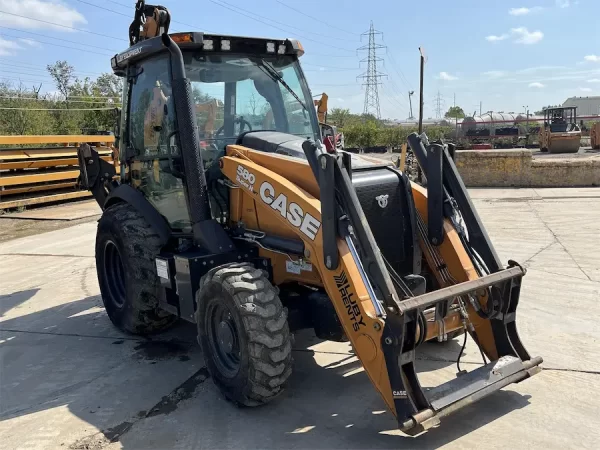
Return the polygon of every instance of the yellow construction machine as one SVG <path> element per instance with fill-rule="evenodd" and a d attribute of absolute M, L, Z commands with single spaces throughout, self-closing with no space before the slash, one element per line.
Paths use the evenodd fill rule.
<path fill-rule="evenodd" d="M 577 122 L 576 111 L 577 107 L 556 107 L 544 109 L 544 125 L 540 127 L 539 138 L 540 149 L 542 152 L 557 153 L 577 153 L 580 147 L 581 141 L 581 130 Z"/>
<path fill-rule="evenodd" d="M 416 434 L 438 424 L 442 417 L 538 372 L 542 358 L 530 356 L 517 336 L 516 313 L 525 269 L 512 260 L 503 266 L 479 218 L 452 159 L 453 149 L 412 133 L 408 141 L 428 180 L 427 188 L 411 181 L 390 163 L 323 147 L 319 122 L 299 60 L 305 50 L 295 39 L 248 38 L 197 32 L 168 34 L 169 14 L 165 7 L 148 5 L 139 0 L 130 30 L 130 47 L 112 58 L 112 70 L 125 81 L 120 132 L 120 178 L 89 144 L 79 148 L 80 187 L 91 191 L 103 210 L 96 236 L 96 266 L 103 302 L 111 322 L 128 333 L 147 334 L 164 330 L 179 319 L 195 323 L 206 366 L 224 396 L 238 405 L 255 406 L 270 402 L 284 391 L 292 371 L 292 332 L 309 327 L 322 339 L 350 342 L 368 377 L 405 433 Z M 457 331 L 472 339 L 482 352 L 483 365 L 427 391 L 420 386 L 415 365 L 422 344 L 429 340 L 443 340 Z M 199 138 L 194 91 L 223 102 L 223 124 L 212 136 Z M 266 106 L 252 109 L 266 115 L 271 110 L 274 128 L 263 129 L 245 119 L 251 99 L 259 99 Z M 199 141 L 210 140 L 219 153 L 207 152 Z M 302 113 L 294 113 L 289 103 L 295 103 Z"/>

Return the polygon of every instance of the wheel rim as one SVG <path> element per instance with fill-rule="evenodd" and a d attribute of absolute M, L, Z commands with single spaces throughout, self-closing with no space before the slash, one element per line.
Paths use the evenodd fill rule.
<path fill-rule="evenodd" d="M 126 297 L 125 278 L 125 274 L 119 250 L 117 246 L 114 242 L 110 240 L 106 242 L 104 249 L 104 268 L 104 283 L 107 291 L 105 295 L 112 304 L 118 308 L 122 308 L 124 306 Z"/>
<path fill-rule="evenodd" d="M 229 378 L 233 378 L 239 371 L 241 360 L 241 352 L 239 334 L 232 313 L 226 305 L 217 298 L 208 306 L 206 315 L 208 340 L 215 363 L 222 374 Z"/>

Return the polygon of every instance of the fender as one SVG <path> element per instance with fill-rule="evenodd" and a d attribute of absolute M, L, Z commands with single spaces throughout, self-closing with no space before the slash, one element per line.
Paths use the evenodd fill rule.
<path fill-rule="evenodd" d="M 164 218 L 140 192 L 126 184 L 122 184 L 111 191 L 106 200 L 103 209 L 105 209 L 114 204 L 120 202 L 124 202 L 130 205 L 145 218 L 154 230 L 159 236 L 162 246 L 165 246 L 171 236 L 171 230 L 167 222 Z"/>

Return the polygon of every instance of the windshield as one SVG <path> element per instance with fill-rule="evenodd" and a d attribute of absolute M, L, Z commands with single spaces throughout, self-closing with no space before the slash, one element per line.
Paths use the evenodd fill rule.
<path fill-rule="evenodd" d="M 223 145 L 232 144 L 241 133 L 259 130 L 271 130 L 292 134 L 304 138 L 319 139 L 319 129 L 315 111 L 305 109 L 307 104 L 309 108 L 313 103 L 304 79 L 301 75 L 297 58 L 285 55 L 266 57 L 197 53 L 184 53 L 186 75 L 191 82 L 194 102 L 196 107 L 197 124 L 202 146 L 214 145 L 223 150 Z"/>

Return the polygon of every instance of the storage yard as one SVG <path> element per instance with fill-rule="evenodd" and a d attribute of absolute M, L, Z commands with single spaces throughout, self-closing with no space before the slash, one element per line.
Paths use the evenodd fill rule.
<path fill-rule="evenodd" d="M 600 95 L 600 56 L 585 48 L 599 10 L 568 0 L 531 7 L 490 3 L 483 9 L 457 3 L 426 2 L 410 19 L 399 2 L 359 3 L 343 9 L 330 2 L 293 4 L 290 0 L 274 0 L 248 5 L 233 1 L 169 2 L 167 6 L 120 0 L 0 0 L 0 450 L 325 449 L 412 449 L 599 448 L 600 437 L 600 326 Z M 467 37 L 448 41 L 448 24 L 470 29 Z M 579 23 L 565 34 L 564 23 Z M 569 52 L 558 52 L 558 38 Z"/>
<path fill-rule="evenodd" d="M 402 436 L 347 344 L 322 342 L 309 333 L 298 334 L 294 347 L 295 369 L 287 395 L 261 409 L 241 410 L 224 401 L 206 373 L 193 326 L 182 323 L 172 330 L 149 340 L 119 333 L 107 318 L 100 299 L 94 264 L 94 241 L 98 209 L 92 217 L 96 204 L 91 201 L 44 209 L 46 216 L 57 220 L 35 220 L 36 224 L 60 222 L 58 230 L 0 242 L 0 359 L 2 363 L 0 429 L 4 449 L 38 449 L 291 448 L 480 448 L 484 441 L 487 448 L 520 447 L 524 441 L 532 448 L 562 449 L 573 447 L 595 449 L 600 438 L 598 423 L 600 387 L 600 335 L 595 318 L 600 282 L 599 235 L 600 231 L 600 189 L 473 189 L 469 191 L 503 261 L 511 257 L 527 266 L 517 327 L 529 350 L 544 357 L 543 372 L 521 384 L 514 385 L 443 420 L 443 426 L 415 439 Z M 459 338 L 445 344 L 426 344 L 417 365 L 426 386 L 439 383 L 438 379 L 454 376 L 460 343 Z M 476 349 L 469 345 L 462 363 L 470 369 L 481 363 Z M 0 217 L 0 233 L 4 235 L 5 223 L 28 219 Z M 70 228 L 73 220 L 88 221 Z M 567 204 L 572 214 L 564 215 Z"/>

